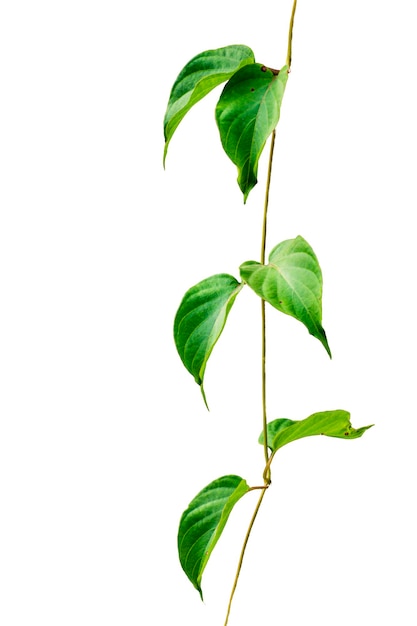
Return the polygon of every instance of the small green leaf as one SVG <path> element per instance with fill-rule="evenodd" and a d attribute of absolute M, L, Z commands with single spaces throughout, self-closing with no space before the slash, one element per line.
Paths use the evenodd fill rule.
<path fill-rule="evenodd" d="M 205 568 L 212 552 L 224 528 L 234 506 L 240 498 L 248 492 L 250 488 L 244 479 L 235 475 L 228 475 L 215 480 L 198 493 L 181 517 L 178 534 L 178 549 L 181 566 L 191 582 L 199 592 L 202 600 L 201 579 Z"/>
<path fill-rule="evenodd" d="M 309 332 L 320 341 L 331 358 L 331 354 L 325 332 L 321 324 L 322 320 L 322 273 L 317 259 L 311 247 L 302 237 L 298 236 L 294 239 L 287 240 L 277 245 L 269 255 L 269 265 L 264 265 L 254 261 L 245 262 L 240 267 L 240 273 L 243 280 L 262 298 L 281 312 L 294 317 L 305 325 Z"/>
<path fill-rule="evenodd" d="M 282 418 L 274 420 L 267 425 L 267 443 L 269 448 L 274 452 L 285 445 L 300 438 L 317 435 L 323 435 L 345 439 L 353 439 L 361 437 L 365 431 L 374 425 L 370 425 L 356 429 L 351 426 L 350 417 L 350 413 L 343 410 L 334 410 L 315 413 L 303 420 L 297 421 Z M 259 437 L 259 441 L 263 446 L 264 439 L 263 432 Z"/>
<path fill-rule="evenodd" d="M 288 69 L 285 65 L 280 71 L 272 70 L 256 63 L 243 67 L 233 75 L 224 88 L 216 108 L 216 118 L 223 147 L 226 153 L 238 169 L 238 184 L 243 194 L 245 203 L 251 189 L 257 184 L 257 178 L 258 162 L 267 139 L 279 121 L 281 104 L 288 76 Z"/>
<path fill-rule="evenodd" d="M 228 315 L 237 295 L 244 284 L 238 282 L 233 276 L 226 274 L 217 274 L 202 281 L 187 291 L 177 312 L 174 323 L 174 338 L 178 352 L 187 370 L 194 376 L 195 380 L 201 387 L 204 399 L 203 381 L 206 364 L 215 344 L 223 331 Z"/>
<path fill-rule="evenodd" d="M 246 64 L 254 63 L 254 56 L 252 50 L 246 46 L 240 45 L 231 45 L 225 47 L 200 53 L 188 62 L 178 76 L 172 88 L 164 120 L 164 135 L 165 139 L 164 160 L 165 161 L 169 143 L 176 129 L 183 118 L 192 107 L 213 89 L 230 78 L 237 70 Z"/>

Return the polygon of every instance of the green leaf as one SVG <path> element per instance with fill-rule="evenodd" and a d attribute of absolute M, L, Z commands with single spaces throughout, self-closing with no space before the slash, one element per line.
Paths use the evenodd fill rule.
<path fill-rule="evenodd" d="M 331 354 L 325 332 L 321 324 L 322 320 L 322 273 L 317 259 L 311 247 L 302 237 L 298 236 L 294 239 L 287 240 L 277 245 L 270 253 L 268 266 L 254 261 L 245 262 L 240 267 L 240 273 L 243 280 L 262 298 L 281 312 L 294 317 L 305 325 L 309 332 L 320 341 L 331 358 Z"/>
<path fill-rule="evenodd" d="M 281 104 L 288 76 L 288 69 L 286 65 L 279 71 L 270 69 L 257 63 L 243 67 L 234 74 L 225 86 L 216 108 L 216 118 L 223 147 L 226 153 L 238 169 L 238 184 L 243 194 L 245 203 L 251 189 L 257 184 L 257 178 L 258 162 L 267 139 L 279 121 Z"/>
<path fill-rule="evenodd" d="M 297 421 L 281 418 L 268 423 L 267 428 L 267 446 L 274 452 L 285 445 L 300 438 L 317 435 L 323 435 L 345 439 L 355 439 L 361 437 L 365 431 L 374 425 L 370 425 L 356 429 L 351 426 L 350 417 L 350 413 L 343 410 L 334 410 L 315 413 L 303 420 Z M 259 437 L 259 441 L 263 446 L 264 439 L 263 432 Z"/>
<path fill-rule="evenodd" d="M 200 53 L 188 62 L 178 76 L 172 88 L 164 120 L 164 135 L 165 139 L 164 160 L 165 161 L 169 143 L 176 129 L 183 118 L 191 108 L 214 88 L 227 80 L 240 68 L 246 64 L 254 63 L 254 56 L 252 50 L 246 46 L 240 45 L 231 45 L 225 47 Z"/>
<path fill-rule="evenodd" d="M 233 276 L 226 274 L 217 274 L 202 281 L 187 291 L 176 314 L 174 324 L 174 338 L 178 352 L 187 370 L 194 376 L 195 380 L 201 387 L 204 399 L 203 381 L 206 364 L 215 344 L 223 331 L 228 315 L 237 295 L 243 286 Z"/>
<path fill-rule="evenodd" d="M 181 517 L 178 534 L 178 549 L 181 566 L 194 586 L 199 592 L 202 600 L 201 579 L 205 568 L 212 552 L 225 526 L 233 507 L 240 498 L 249 491 L 249 487 L 245 480 L 235 475 L 228 475 L 215 480 L 198 493 Z"/>

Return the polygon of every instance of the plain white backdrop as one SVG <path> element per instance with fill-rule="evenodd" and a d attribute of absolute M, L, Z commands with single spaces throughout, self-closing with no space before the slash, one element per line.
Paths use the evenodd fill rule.
<path fill-rule="evenodd" d="M 258 61 L 277 68 L 285 62 L 291 0 L 257 3 L 213 0 L 210 4 L 118 1 L 31 2 L 4 0 L 0 10 L 0 619 L 1 626 L 109 626 L 222 624 L 240 548 L 257 494 L 249 494 L 237 505 L 203 577 L 204 605 L 177 562 L 176 536 L 179 517 L 194 495 L 214 478 L 236 472 L 253 484 L 261 482 L 260 327 L 258 298 L 244 290 L 239 297 L 206 371 L 207 413 L 198 388 L 177 357 L 172 337 L 172 322 L 183 293 L 199 280 L 221 271 L 237 275 L 240 262 L 259 258 L 266 155 L 261 159 L 258 184 L 243 206 L 234 167 L 221 150 L 213 113 L 220 90 L 210 95 L 183 120 L 171 143 L 165 172 L 162 167 L 163 142 L 162 123 L 170 89 L 183 64 L 200 51 L 235 43 L 250 45 Z M 268 416 L 301 419 L 316 411 L 338 408 L 350 410 L 354 427 L 375 423 L 362 439 L 349 442 L 323 438 L 305 439 L 283 449 L 273 466 L 273 481 L 251 537 L 229 625 L 249 624 L 366 626 L 383 623 L 415 626 L 416 498 L 415 478 L 416 404 L 415 270 L 416 152 L 415 28 L 409 2 L 300 2 L 294 30 L 293 63 L 278 128 L 270 204 L 268 247 L 301 233 L 316 251 L 324 274 L 323 321 L 333 354 L 333 361 L 299 323 L 270 309 L 268 317 Z"/>

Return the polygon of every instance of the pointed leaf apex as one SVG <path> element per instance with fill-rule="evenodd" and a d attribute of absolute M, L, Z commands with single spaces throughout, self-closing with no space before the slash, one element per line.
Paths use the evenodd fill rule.
<path fill-rule="evenodd" d="M 203 383 L 201 383 L 200 388 L 203 398 L 205 405 L 208 411 L 210 411 L 207 401 L 206 396 L 203 385 Z"/>
<path fill-rule="evenodd" d="M 322 336 L 319 338 L 327 353 L 330 359 L 332 359 L 332 355 L 329 344 L 328 343 L 326 334 L 323 328 L 322 330 Z"/>
<path fill-rule="evenodd" d="M 222 333 L 230 311 L 238 294 L 243 286 L 233 276 L 226 274 L 217 274 L 202 281 L 187 291 L 177 312 L 174 323 L 174 338 L 179 355 L 185 367 L 193 376 L 196 382 L 200 386 L 204 401 L 208 409 L 205 391 L 202 386 L 207 362 L 217 341 Z"/>

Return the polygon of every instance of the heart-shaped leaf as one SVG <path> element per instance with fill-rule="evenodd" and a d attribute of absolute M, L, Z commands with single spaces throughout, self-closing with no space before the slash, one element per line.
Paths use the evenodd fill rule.
<path fill-rule="evenodd" d="M 350 417 L 350 413 L 343 410 L 334 410 L 315 413 L 303 420 L 295 421 L 283 418 L 274 420 L 267 425 L 267 446 L 274 452 L 285 445 L 300 438 L 318 435 L 323 435 L 346 439 L 353 439 L 361 437 L 366 430 L 372 427 L 372 425 L 367 426 L 356 429 L 351 426 Z M 264 437 L 262 432 L 259 438 L 259 442 L 263 445 Z"/>
<path fill-rule="evenodd" d="M 204 373 L 208 359 L 214 347 L 224 328 L 228 315 L 237 295 L 243 286 L 233 276 L 226 274 L 217 274 L 202 281 L 187 291 L 176 314 L 174 324 L 174 337 L 177 349 L 186 369 L 194 376 L 196 382 L 201 386 L 201 390 L 205 399 L 203 385 Z"/>
<path fill-rule="evenodd" d="M 246 64 L 254 63 L 254 56 L 251 49 L 243 45 L 231 45 L 226 47 L 200 53 L 188 62 L 178 76 L 172 88 L 164 120 L 164 133 L 165 139 L 164 164 L 169 143 L 176 129 L 183 118 L 192 107 L 213 89 L 230 78 L 237 70 Z"/>
<path fill-rule="evenodd" d="M 331 358 L 331 354 L 325 332 L 321 324 L 322 320 L 322 273 L 317 259 L 311 247 L 302 237 L 298 236 L 294 239 L 287 240 L 277 245 L 271 252 L 269 256 L 269 265 L 264 265 L 254 261 L 245 262 L 240 267 L 240 273 L 242 278 L 258 295 L 280 311 L 294 317 L 305 325 L 310 333 L 320 341 Z"/>
<path fill-rule="evenodd" d="M 288 69 L 285 65 L 280 71 L 272 70 L 257 63 L 243 67 L 233 75 L 224 88 L 216 108 L 216 118 L 223 147 L 226 153 L 238 169 L 238 183 L 246 201 L 249 193 L 257 182 L 258 162 L 267 139 L 279 121 L 281 104 L 288 76 Z"/>
<path fill-rule="evenodd" d="M 240 498 L 249 491 L 249 487 L 245 480 L 235 475 L 228 475 L 215 480 L 198 493 L 181 517 L 178 534 L 178 549 L 180 562 L 184 571 L 202 598 L 201 579 L 205 568 L 212 552 L 225 526 L 233 507 Z"/>

